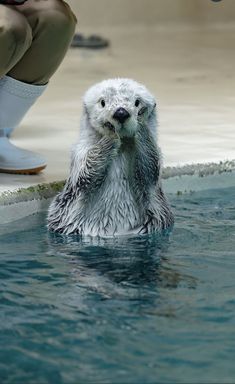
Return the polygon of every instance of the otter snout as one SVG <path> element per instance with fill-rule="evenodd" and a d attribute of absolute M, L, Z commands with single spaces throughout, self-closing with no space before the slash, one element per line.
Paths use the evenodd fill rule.
<path fill-rule="evenodd" d="M 125 109 L 121 107 L 119 108 L 118 108 L 115 112 L 113 116 L 113 119 L 117 120 L 118 122 L 122 124 L 130 117 L 130 113 Z"/>

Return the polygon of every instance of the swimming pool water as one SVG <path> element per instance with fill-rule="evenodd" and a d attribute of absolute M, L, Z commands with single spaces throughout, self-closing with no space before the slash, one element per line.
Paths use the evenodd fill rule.
<path fill-rule="evenodd" d="M 148 236 L 79 242 L 75 237 L 50 236 L 45 230 L 45 215 L 36 215 L 0 228 L 0 383 L 57 383 L 235 383 L 235 207 L 234 202 L 235 188 L 231 188 L 170 197 L 176 213 L 175 227 L 169 238 Z"/>

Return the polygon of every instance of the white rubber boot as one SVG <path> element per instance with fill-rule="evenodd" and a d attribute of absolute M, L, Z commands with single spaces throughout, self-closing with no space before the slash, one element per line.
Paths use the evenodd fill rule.
<path fill-rule="evenodd" d="M 46 162 L 44 158 L 38 154 L 17 147 L 11 143 L 7 137 L 19 124 L 30 108 L 44 91 L 46 87 L 46 85 L 39 86 L 25 83 L 12 78 L 8 76 L 5 76 L 0 79 L 0 172 L 23 174 L 34 174 L 39 172 L 46 167 Z"/>
<path fill-rule="evenodd" d="M 12 144 L 7 137 L 0 137 L 0 172 L 8 173 L 21 174 L 34 174 L 38 173 L 46 167 L 46 162 L 44 158 L 38 154 L 30 151 L 19 148 Z"/>

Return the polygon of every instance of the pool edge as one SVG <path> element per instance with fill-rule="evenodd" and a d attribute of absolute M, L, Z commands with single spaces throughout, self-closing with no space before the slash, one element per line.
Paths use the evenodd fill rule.
<path fill-rule="evenodd" d="M 165 167 L 162 173 L 164 188 L 167 193 L 180 194 L 207 189 L 220 188 L 235 186 L 235 160 L 230 161 L 221 161 L 218 163 L 208 163 L 188 164 L 181 166 Z M 46 210 L 53 196 L 61 190 L 65 181 L 60 181 L 40 184 L 26 188 L 20 188 L 14 191 L 6 191 L 0 194 L 0 224 L 5 224 L 41 211 Z"/>

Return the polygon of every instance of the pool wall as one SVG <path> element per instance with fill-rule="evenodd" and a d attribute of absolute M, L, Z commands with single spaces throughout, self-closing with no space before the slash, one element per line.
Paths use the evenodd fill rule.
<path fill-rule="evenodd" d="M 216 189 L 230 187 L 235 185 L 235 160 L 216 163 L 200 164 L 186 165 L 179 167 L 166 167 L 163 171 L 163 182 L 164 190 L 169 194 L 178 194 L 191 193 L 195 191 L 210 189 Z M 57 182 L 40 184 L 27 188 L 21 188 L 12 192 L 5 192 L 0 195 L 0 224 L 5 224 L 28 216 L 39 212 L 47 210 L 52 198 L 63 188 L 64 181 L 59 181 Z"/>

